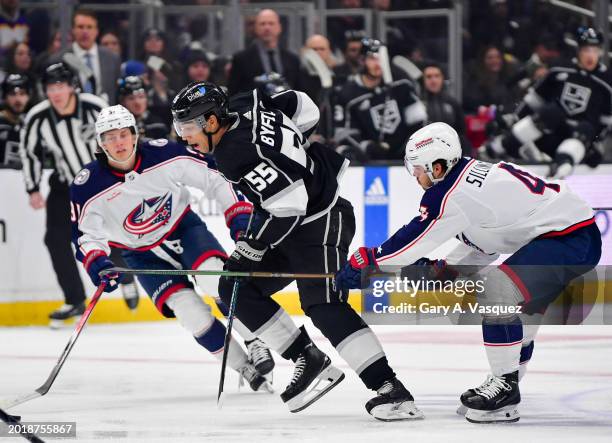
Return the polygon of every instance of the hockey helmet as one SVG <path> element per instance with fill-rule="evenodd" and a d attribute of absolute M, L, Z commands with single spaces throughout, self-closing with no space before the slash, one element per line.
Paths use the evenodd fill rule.
<path fill-rule="evenodd" d="M 595 46 L 600 47 L 603 42 L 603 37 L 602 33 L 593 28 L 589 27 L 579 27 L 577 31 L 577 36 L 578 47 L 589 46 Z"/>
<path fill-rule="evenodd" d="M 373 38 L 363 38 L 361 41 L 362 45 L 361 50 L 362 55 L 366 56 L 370 55 L 377 54 L 379 50 L 383 44 L 380 40 Z"/>
<path fill-rule="evenodd" d="M 42 77 L 42 82 L 43 86 L 53 83 L 62 83 L 64 82 L 73 87 L 78 87 L 78 81 L 76 75 L 73 70 L 69 67 L 67 63 L 63 62 L 60 62 L 49 65 L 45 70 Z"/>
<path fill-rule="evenodd" d="M 119 163 L 125 163 L 129 162 L 136 152 L 136 148 L 138 139 L 138 130 L 135 118 L 126 108 L 121 105 L 114 105 L 101 110 L 97 117 L 95 125 L 96 135 L 97 142 L 106 155 Z M 134 144 L 134 149 L 131 154 L 126 160 L 120 161 L 114 159 L 106 150 L 103 145 L 103 134 L 109 131 L 124 128 L 130 128 L 135 137 Z"/>
<path fill-rule="evenodd" d="M 138 93 L 146 92 L 146 87 L 141 77 L 135 76 L 129 76 L 121 78 L 117 81 L 117 91 L 119 97 L 123 97 Z"/>
<path fill-rule="evenodd" d="M 173 100 L 171 108 L 173 119 L 174 127 L 178 135 L 182 138 L 188 131 L 197 130 L 202 130 L 207 136 L 211 137 L 212 133 L 205 131 L 206 121 L 211 115 L 215 115 L 221 124 L 229 120 L 229 109 L 228 98 L 224 91 L 216 85 L 209 82 L 201 81 L 191 83 L 182 89 Z"/>
<path fill-rule="evenodd" d="M 25 91 L 29 96 L 32 92 L 32 84 L 29 77 L 26 75 L 17 73 L 15 74 L 10 74 L 6 77 L 2 83 L 2 96 L 5 97 L 9 94 L 15 91 L 20 89 Z"/>
<path fill-rule="evenodd" d="M 424 171 L 434 184 L 442 180 L 457 162 L 461 159 L 462 153 L 461 144 L 457 132 L 448 124 L 441 122 L 434 122 L 416 131 L 409 139 L 406 145 L 404 162 L 406 167 L 411 175 L 415 175 L 418 170 Z M 443 161 L 447 167 L 444 176 L 437 179 L 433 177 L 433 163 L 439 160 Z"/>

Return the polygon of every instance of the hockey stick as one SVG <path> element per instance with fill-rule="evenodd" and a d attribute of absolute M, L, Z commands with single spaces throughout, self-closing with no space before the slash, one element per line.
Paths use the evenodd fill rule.
<path fill-rule="evenodd" d="M 379 122 L 379 138 L 378 142 L 382 143 L 384 139 L 384 132 L 387 121 L 387 106 L 390 99 L 391 91 L 391 84 L 393 81 L 387 46 L 383 45 L 378 49 L 379 61 L 381 67 L 383 78 L 385 97 L 381 118 Z"/>
<path fill-rule="evenodd" d="M 196 275 L 213 276 L 232 277 L 255 278 L 277 278 L 300 279 L 318 279 L 333 278 L 336 274 L 330 273 L 323 274 L 303 273 L 266 272 L 252 272 L 205 270 L 184 270 L 170 269 L 166 270 L 152 269 L 133 269 L 117 267 L 110 269 L 110 271 L 126 274 L 149 275 Z"/>
<path fill-rule="evenodd" d="M 594 207 L 593 210 L 600 211 L 612 211 L 612 207 Z"/>
<path fill-rule="evenodd" d="M 75 344 L 87 321 L 90 315 L 101 296 L 106 286 L 106 282 L 102 282 L 94 294 L 91 301 L 79 321 L 74 331 L 51 373 L 43 385 L 42 385 L 33 392 L 16 397 L 12 399 L 0 402 L 0 408 L 9 409 L 15 406 L 45 395 L 50 389 Z"/>
<path fill-rule="evenodd" d="M 19 432 L 19 434 L 27 440 L 33 443 L 43 443 L 45 442 L 34 434 L 27 431 L 17 417 L 9 414 L 4 411 L 5 410 L 0 409 L 0 420 L 8 424 L 15 425 Z"/>
<path fill-rule="evenodd" d="M 223 404 L 222 400 L 227 362 L 231 337 L 231 333 L 233 325 L 233 321 L 237 299 L 239 284 L 239 279 L 235 278 L 233 286 L 233 289 L 228 312 L 228 320 L 226 328 L 226 332 L 224 340 L 223 357 L 222 356 L 221 370 L 219 383 L 217 401 L 217 406 L 220 410 Z"/>

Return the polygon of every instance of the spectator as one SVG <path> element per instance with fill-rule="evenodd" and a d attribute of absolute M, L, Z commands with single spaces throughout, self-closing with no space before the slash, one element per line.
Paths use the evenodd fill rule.
<path fill-rule="evenodd" d="M 340 16 L 333 16 L 327 19 L 327 24 L 328 36 L 334 49 L 342 47 L 345 40 L 345 33 L 351 31 L 359 31 L 365 29 L 365 21 L 363 16 L 353 15 L 342 15 Z M 332 2 L 328 2 L 328 9 L 356 9 L 365 7 L 362 0 L 337 0 Z"/>
<path fill-rule="evenodd" d="M 294 54 L 284 49 L 279 47 L 279 40 L 282 30 L 279 16 L 274 10 L 264 9 L 258 13 L 255 23 L 255 30 L 256 40 L 249 48 L 234 54 L 228 85 L 229 93 L 234 94 L 241 91 L 247 91 L 255 88 L 254 78 L 262 74 L 278 73 L 287 81 L 291 88 L 298 89 L 301 74 L 299 58 Z"/>
<path fill-rule="evenodd" d="M 86 68 L 79 71 L 79 79 L 84 92 L 92 93 L 106 99 L 110 104 L 114 104 L 116 83 L 119 77 L 120 65 L 120 60 L 118 56 L 107 49 L 97 45 L 96 40 L 98 33 L 98 21 L 94 12 L 86 9 L 76 9 L 72 19 L 72 34 L 74 42 L 70 47 L 60 53 L 60 57 L 67 53 L 73 53 Z M 90 70 L 93 75 L 87 75 Z"/>
<path fill-rule="evenodd" d="M 100 45 L 118 56 L 122 61 L 122 47 L 120 38 L 118 33 L 114 31 L 106 31 L 101 35 L 100 40 Z"/>
<path fill-rule="evenodd" d="M 4 57 L 7 51 L 17 43 L 25 42 L 28 40 L 29 28 L 24 16 L 19 10 L 20 0 L 0 0 L 0 56 Z"/>
<path fill-rule="evenodd" d="M 162 83 L 166 83 L 166 87 L 175 90 L 183 87 L 183 67 L 176 60 L 169 48 L 166 34 L 162 31 L 155 28 L 152 28 L 145 31 L 142 38 L 142 45 L 143 51 L 141 59 L 147 66 L 155 72 L 154 76 L 156 80 Z"/>
<path fill-rule="evenodd" d="M 139 130 L 139 135 L 144 141 L 153 139 L 168 138 L 170 131 L 163 118 L 151 112 L 148 108 L 148 97 L 144 81 L 139 77 L 133 76 L 121 78 L 118 83 L 118 102 L 130 111 L 135 117 L 137 126 Z"/>
<path fill-rule="evenodd" d="M 437 122 L 443 122 L 448 124 L 456 130 L 460 138 L 464 156 L 472 156 L 472 147 L 466 137 L 465 116 L 460 104 L 454 97 L 450 96 L 445 87 L 445 75 L 441 66 L 434 62 L 426 62 L 423 66 L 423 90 L 422 99 L 427 109 L 428 123 Z"/>
<path fill-rule="evenodd" d="M 2 80 L 9 74 L 19 73 L 27 75 L 31 79 L 35 78 L 32 71 L 32 58 L 29 46 L 25 43 L 22 42 L 17 44 L 8 51 L 4 69 L 2 73 Z"/>
<path fill-rule="evenodd" d="M 329 69 L 331 74 L 333 69 L 336 65 L 336 61 L 332 54 L 329 40 L 325 37 L 318 34 L 314 34 L 306 40 L 304 49 L 311 49 L 316 52 L 321 59 Z M 323 100 L 324 100 L 321 82 L 318 76 L 303 72 L 303 79 L 301 82 L 301 89 L 308 94 L 320 108 Z"/>
<path fill-rule="evenodd" d="M 61 34 L 59 30 L 57 30 L 52 33 L 52 36 L 49 40 L 47 47 L 45 51 L 37 55 L 34 60 L 34 70 L 37 76 L 37 77 L 41 77 L 43 72 L 50 63 L 53 58 L 57 58 L 59 53 L 61 49 Z"/>
<path fill-rule="evenodd" d="M 211 64 L 209 58 L 203 50 L 190 50 L 187 55 L 186 62 L 187 67 L 186 72 L 187 82 L 200 81 L 209 81 L 211 73 Z"/>
<path fill-rule="evenodd" d="M 511 90 L 509 86 L 510 80 L 516 71 L 516 63 L 511 59 L 505 60 L 501 51 L 496 45 L 489 45 L 483 50 L 480 58 L 468 68 L 467 75 L 465 75 L 466 83 L 464 87 L 464 108 L 469 111 L 475 112 L 479 106 L 502 105 L 507 109 L 511 109 L 516 101 L 520 99 L 516 91 Z"/>
<path fill-rule="evenodd" d="M 362 51 L 365 57 L 363 70 L 360 75 L 351 78 L 340 91 L 334 111 L 334 117 L 336 128 L 335 139 L 338 144 L 338 151 L 358 161 L 364 161 L 372 159 L 403 159 L 405 144 L 411 134 L 427 120 L 426 109 L 415 93 L 414 84 L 409 79 L 400 79 L 384 85 L 382 68 L 378 56 L 378 50 L 382 46 L 380 41 L 372 39 L 364 39 Z"/>
<path fill-rule="evenodd" d="M 348 77 L 359 73 L 362 67 L 362 57 L 361 53 L 362 45 L 362 41 L 366 36 L 364 31 L 345 31 L 345 39 L 342 48 L 344 59 L 344 63 L 337 65 L 334 69 L 337 84 L 342 85 L 347 82 Z"/>

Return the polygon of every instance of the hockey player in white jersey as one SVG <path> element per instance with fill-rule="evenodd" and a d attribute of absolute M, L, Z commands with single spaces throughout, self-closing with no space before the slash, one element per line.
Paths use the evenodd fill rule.
<path fill-rule="evenodd" d="M 500 254 L 512 254 L 502 264 L 488 272 L 481 303 L 499 306 L 522 306 L 524 312 L 538 312 L 556 298 L 571 280 L 593 268 L 601 257 L 601 235 L 594 220 L 592 209 L 563 182 L 548 182 L 510 163 L 493 164 L 461 157 L 461 147 L 456 131 L 446 124 L 437 122 L 418 130 L 409 140 L 406 147 L 405 164 L 410 173 L 425 190 L 419 209 L 420 214 L 379 246 L 359 248 L 336 276 L 336 284 L 342 288 L 361 288 L 361 271 L 369 266 L 382 271 L 392 271 L 411 264 L 428 264 L 439 270 L 447 264 L 442 260 L 429 260 L 425 256 L 453 236 L 463 242 L 449 257 L 449 264 L 485 265 L 494 262 Z M 492 374 L 481 386 L 467 391 L 461 396 L 461 402 L 467 408 L 466 420 L 479 423 L 518 420 L 520 416 L 517 407 L 520 402 L 519 382 L 519 360 L 530 357 L 536 328 L 524 327 L 516 314 L 499 315 L 487 314 L 483 316 L 483 339 Z M 463 257 L 451 264 L 450 256 Z"/>
<path fill-rule="evenodd" d="M 231 185 L 216 171 L 210 168 L 204 156 L 181 145 L 162 139 L 138 144 L 138 131 L 134 116 L 120 104 L 102 110 L 96 120 L 96 134 L 100 150 L 95 161 L 87 165 L 75 178 L 71 187 L 71 206 L 74 242 L 77 254 L 95 285 L 107 281 L 107 292 L 115 289 L 120 276 L 108 270 L 115 266 L 108 256 L 111 246 L 120 248 L 127 264 L 133 268 L 222 270 L 227 256 L 219 243 L 200 218 L 189 207 L 189 193 L 185 185 L 203 190 L 206 196 L 217 201 L 224 214 L 233 239 L 246 229 L 253 206 L 238 196 Z M 137 278 L 160 312 L 167 317 L 175 317 L 198 343 L 220 359 L 223 353 L 225 326 L 213 316 L 210 308 L 194 290 L 194 286 L 186 276 L 142 275 Z M 246 379 L 253 390 L 271 389 L 264 376 L 272 371 L 274 363 L 268 348 L 237 320 L 236 329 L 246 341 L 249 357 L 235 340 L 228 354 L 228 364 Z M 202 292 L 215 297 L 221 310 L 225 310 L 218 294 L 218 276 L 195 276 L 195 282 Z"/>

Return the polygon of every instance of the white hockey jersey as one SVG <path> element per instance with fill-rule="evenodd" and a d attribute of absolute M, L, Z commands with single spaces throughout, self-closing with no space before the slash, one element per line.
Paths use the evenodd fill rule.
<path fill-rule="evenodd" d="M 547 182 L 513 164 L 501 162 L 494 164 L 463 157 L 453 168 L 445 179 L 427 190 L 422 198 L 419 210 L 420 215 L 404 226 L 375 250 L 379 267 L 383 270 L 392 270 L 392 266 L 406 266 L 427 255 L 445 241 L 455 237 L 481 254 L 490 255 L 513 253 L 540 235 L 562 235 L 594 222 L 592 209 L 562 181 Z"/>
<path fill-rule="evenodd" d="M 134 170 L 124 174 L 115 171 L 97 161 L 91 163 L 78 173 L 71 186 L 71 210 L 73 226 L 73 242 L 77 250 L 77 258 L 81 260 L 94 250 L 102 250 L 108 254 L 111 246 L 134 250 L 148 250 L 157 246 L 169 236 L 185 214 L 190 211 L 190 195 L 185 186 L 191 186 L 203 190 L 206 196 L 217 201 L 224 212 L 228 226 L 237 214 L 251 212 L 251 205 L 238 196 L 231 185 L 215 170 L 209 167 L 207 158 L 199 153 L 179 144 L 160 139 L 141 144 L 137 152 L 137 160 Z"/>

